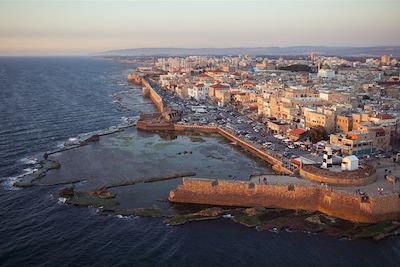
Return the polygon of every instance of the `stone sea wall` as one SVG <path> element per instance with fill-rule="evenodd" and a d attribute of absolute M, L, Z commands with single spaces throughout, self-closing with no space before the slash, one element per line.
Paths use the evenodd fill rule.
<path fill-rule="evenodd" d="M 368 174 L 362 169 L 355 171 L 350 172 L 348 171 L 339 173 L 325 170 L 313 165 L 306 165 L 301 168 L 299 172 L 300 176 L 312 181 L 320 182 L 325 183 L 332 185 L 356 186 L 360 186 L 369 184 L 375 182 L 377 178 L 375 170 L 371 169 Z"/>
<path fill-rule="evenodd" d="M 176 203 L 187 203 L 243 207 L 260 206 L 271 208 L 280 208 L 302 210 L 319 211 L 329 215 L 352 221 L 367 223 L 374 223 L 380 221 L 397 218 L 400 214 L 400 203 L 398 194 L 371 195 L 367 202 L 363 201 L 359 195 L 345 191 L 328 189 L 322 186 L 289 185 L 267 184 L 255 184 L 250 182 L 221 180 L 195 179 L 184 178 L 183 183 L 174 190 L 169 193 L 169 201 Z"/>
<path fill-rule="evenodd" d="M 142 95 L 151 99 L 153 103 L 156 107 L 159 112 L 163 112 L 166 110 L 165 106 L 161 97 L 152 87 L 145 79 L 142 79 Z"/>
<path fill-rule="evenodd" d="M 133 73 L 129 73 L 131 74 L 128 74 L 127 78 L 128 82 L 129 82 L 133 83 L 137 85 L 141 85 L 142 83 L 142 76 L 138 74 Z"/>

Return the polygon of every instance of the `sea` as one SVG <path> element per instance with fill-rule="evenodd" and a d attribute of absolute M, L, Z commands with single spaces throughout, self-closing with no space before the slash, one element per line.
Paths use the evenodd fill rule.
<path fill-rule="evenodd" d="M 19 175 L 32 171 L 32 164 L 40 153 L 55 148 L 71 137 L 119 124 L 124 117 L 137 115 L 140 109 L 149 106 L 139 94 L 133 96 L 138 106 L 137 110 L 116 109 L 112 94 L 130 89 L 125 78 L 134 65 L 110 60 L 87 57 L 0 57 L 0 63 L 0 266 L 365 266 L 400 266 L 400 237 L 391 237 L 380 241 L 366 240 L 351 241 L 303 232 L 279 232 L 259 231 L 236 224 L 229 219 L 223 219 L 190 223 L 180 226 L 170 226 L 155 218 L 129 217 L 101 215 L 93 208 L 71 206 L 60 203 L 50 195 L 55 188 L 38 186 L 22 189 L 13 188 L 12 182 Z"/>

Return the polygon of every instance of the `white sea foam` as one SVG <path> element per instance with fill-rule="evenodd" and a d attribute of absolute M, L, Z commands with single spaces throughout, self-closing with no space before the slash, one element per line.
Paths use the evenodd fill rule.
<path fill-rule="evenodd" d="M 65 203 L 67 199 L 63 197 L 59 197 L 58 199 L 58 203 L 60 204 L 64 204 Z"/>
<path fill-rule="evenodd" d="M 57 144 L 56 147 L 59 148 L 64 148 L 65 146 L 65 142 L 61 142 Z"/>
<path fill-rule="evenodd" d="M 24 170 L 23 168 L 23 173 L 17 177 L 22 177 L 26 175 L 28 175 L 36 172 L 39 170 L 36 168 L 25 168 Z"/>
<path fill-rule="evenodd" d="M 23 164 L 28 165 L 33 165 L 37 163 L 38 161 L 38 159 L 34 157 L 28 156 L 30 157 L 25 157 L 20 160 Z"/>
<path fill-rule="evenodd" d="M 272 227 L 274 228 L 268 230 L 269 232 L 278 233 L 279 233 L 279 231 L 276 227 Z"/>
<path fill-rule="evenodd" d="M 14 186 L 15 181 L 20 177 L 14 176 L 12 177 L 4 178 L 1 182 L 1 186 L 6 190 L 12 191 L 15 190 L 21 190 L 21 188 L 15 187 Z"/>

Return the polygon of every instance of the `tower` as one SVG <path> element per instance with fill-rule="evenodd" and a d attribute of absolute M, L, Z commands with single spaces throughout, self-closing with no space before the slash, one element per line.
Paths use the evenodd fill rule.
<path fill-rule="evenodd" d="M 328 146 L 326 146 L 323 153 L 324 153 L 323 158 L 323 162 L 321 168 L 328 169 L 332 167 L 332 148 Z"/>

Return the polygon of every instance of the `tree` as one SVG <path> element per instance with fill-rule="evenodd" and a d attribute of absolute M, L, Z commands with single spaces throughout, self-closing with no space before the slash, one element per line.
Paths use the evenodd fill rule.
<path fill-rule="evenodd" d="M 259 122 L 263 122 L 264 116 L 264 115 L 265 114 L 262 113 L 258 114 L 257 119 Z"/>
<path fill-rule="evenodd" d="M 316 143 L 322 140 L 327 140 L 328 136 L 326 131 L 324 127 L 320 126 L 318 126 L 310 129 L 310 133 L 309 134 L 310 138 L 313 143 Z"/>

